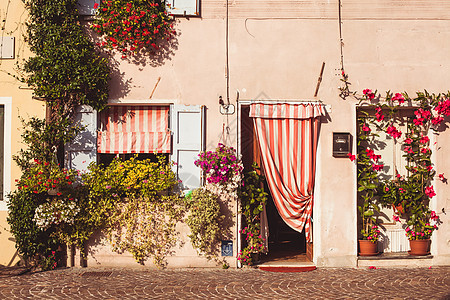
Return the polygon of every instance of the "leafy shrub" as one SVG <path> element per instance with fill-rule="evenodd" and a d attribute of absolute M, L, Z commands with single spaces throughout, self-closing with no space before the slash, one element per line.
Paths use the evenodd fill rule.
<path fill-rule="evenodd" d="M 222 224 L 225 218 L 221 211 L 218 200 L 219 196 L 202 187 L 194 190 L 194 191 L 186 196 L 186 205 L 189 210 L 189 214 L 186 219 L 186 224 L 190 227 L 191 233 L 189 237 L 193 246 L 199 250 L 200 254 L 204 255 L 209 259 L 217 256 L 218 246 L 219 243 L 222 239 L 225 229 Z"/>

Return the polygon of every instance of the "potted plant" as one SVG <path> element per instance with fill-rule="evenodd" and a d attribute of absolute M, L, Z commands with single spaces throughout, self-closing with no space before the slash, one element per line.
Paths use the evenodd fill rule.
<path fill-rule="evenodd" d="M 241 211 L 245 225 L 245 226 L 240 232 L 245 239 L 244 248 L 238 253 L 237 258 L 242 263 L 248 265 L 252 265 L 259 262 L 261 253 L 267 253 L 266 241 L 261 234 L 261 224 L 260 215 L 264 210 L 264 206 L 267 201 L 267 193 L 264 191 L 263 184 L 264 177 L 260 173 L 258 165 L 253 162 L 252 170 L 244 174 L 244 181 L 239 190 L 239 196 L 241 204 Z"/>
<path fill-rule="evenodd" d="M 435 212 L 425 208 L 426 211 L 417 210 L 416 212 L 413 212 L 406 222 L 405 230 L 406 234 L 410 243 L 410 248 L 409 255 L 425 255 L 429 254 L 430 239 L 434 230 L 437 229 L 438 218 Z"/>
<path fill-rule="evenodd" d="M 379 212 L 380 209 L 376 200 L 378 196 L 378 188 L 380 184 L 377 172 L 383 169 L 384 165 L 379 163 L 380 155 L 376 155 L 374 151 L 367 147 L 369 139 L 371 135 L 367 125 L 367 115 L 362 115 L 358 120 L 359 131 L 357 143 L 358 149 L 358 157 L 349 154 L 349 158 L 354 161 L 357 157 L 358 181 L 358 211 L 361 224 L 359 243 L 359 255 L 363 256 L 378 255 L 377 246 L 380 232 L 376 223 L 375 212 Z"/>

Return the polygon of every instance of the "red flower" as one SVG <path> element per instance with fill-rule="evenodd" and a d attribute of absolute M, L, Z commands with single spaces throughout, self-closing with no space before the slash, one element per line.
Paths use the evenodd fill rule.
<path fill-rule="evenodd" d="M 57 192 L 57 196 L 61 196 L 61 193 L 59 192 Z"/>
<path fill-rule="evenodd" d="M 383 169 L 384 167 L 384 165 L 383 164 L 377 165 L 374 164 L 372 167 L 374 171 L 379 171 Z"/>
<path fill-rule="evenodd" d="M 445 180 L 444 173 L 442 173 L 438 175 L 439 179 L 444 182 Z"/>
<path fill-rule="evenodd" d="M 95 9 L 97 9 L 99 6 L 98 2 L 97 4 L 96 2 L 93 7 Z"/>
<path fill-rule="evenodd" d="M 368 89 L 364 89 L 363 92 L 363 93 L 368 99 L 373 100 L 375 98 L 375 94 L 371 91 L 373 90 Z"/>
<path fill-rule="evenodd" d="M 354 161 L 356 158 L 356 156 L 351 154 L 352 153 L 348 153 L 348 156 L 351 161 Z"/>
<path fill-rule="evenodd" d="M 438 116 L 439 117 L 432 118 L 431 122 L 432 122 L 433 125 L 437 125 L 441 123 L 444 119 L 442 117 Z"/>
<path fill-rule="evenodd" d="M 446 99 L 444 102 L 444 100 L 439 102 L 438 106 L 435 107 L 435 110 L 440 114 L 446 115 L 446 116 L 450 115 L 450 99 Z"/>

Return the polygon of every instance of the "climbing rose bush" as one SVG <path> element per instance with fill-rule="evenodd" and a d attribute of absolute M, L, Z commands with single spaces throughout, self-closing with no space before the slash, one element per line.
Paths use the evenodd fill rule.
<path fill-rule="evenodd" d="M 103 0 L 100 5 L 95 4 L 96 14 L 97 17 L 92 26 L 93 30 L 104 38 L 98 45 L 110 49 L 114 49 L 122 52 L 122 58 L 126 58 L 129 55 L 137 54 L 144 50 L 155 52 L 160 48 L 160 43 L 165 40 L 170 40 L 175 34 L 173 20 L 166 10 L 164 2 L 159 0 L 148 1 L 144 0 L 136 0 L 132 1 L 120 0 Z"/>

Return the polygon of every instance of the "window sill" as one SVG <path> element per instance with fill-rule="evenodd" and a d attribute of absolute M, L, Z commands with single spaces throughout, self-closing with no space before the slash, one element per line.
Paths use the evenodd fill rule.
<path fill-rule="evenodd" d="M 373 256 L 358 256 L 358 260 L 394 260 L 401 259 L 399 260 L 410 259 L 431 259 L 434 257 L 431 255 L 420 256 L 412 255 L 408 254 L 408 252 L 388 252 L 386 253 L 380 253 L 379 255 Z"/>

